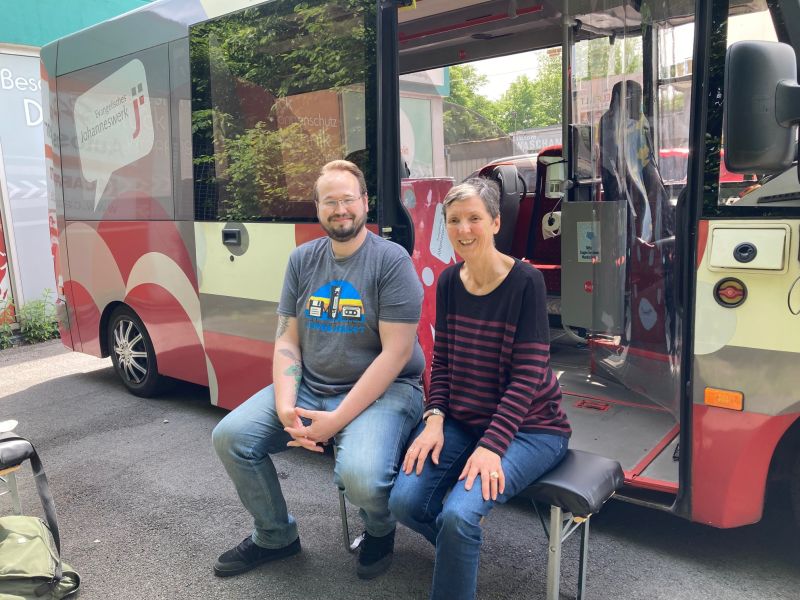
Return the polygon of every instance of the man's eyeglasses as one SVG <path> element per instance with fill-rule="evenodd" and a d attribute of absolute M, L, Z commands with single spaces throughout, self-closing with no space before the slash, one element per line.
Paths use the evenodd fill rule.
<path fill-rule="evenodd" d="M 333 210 L 337 208 L 340 204 L 347 208 L 352 207 L 360 198 L 348 197 L 348 198 L 337 200 L 329 199 L 331 200 L 326 200 L 320 203 L 322 207 L 329 210 Z"/>

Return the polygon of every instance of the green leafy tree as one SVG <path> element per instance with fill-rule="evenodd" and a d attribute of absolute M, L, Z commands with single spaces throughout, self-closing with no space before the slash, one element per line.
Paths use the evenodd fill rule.
<path fill-rule="evenodd" d="M 526 75 L 519 76 L 497 102 L 498 123 L 507 132 L 555 125 L 561 123 L 561 96 L 562 84 L 560 55 L 550 55 L 540 53 L 539 69 L 535 78 L 531 78 Z"/>
<path fill-rule="evenodd" d="M 614 46 L 614 75 L 640 73 L 643 67 L 642 60 L 642 39 L 639 37 L 631 37 L 629 38 L 624 38 L 621 42 L 617 42 Z"/>
<path fill-rule="evenodd" d="M 450 95 L 445 103 L 443 116 L 445 144 L 448 145 L 461 142 L 495 138 L 506 134 L 495 124 L 497 112 L 495 103 L 475 91 L 488 83 L 488 78 L 471 65 L 458 65 L 449 68 L 450 80 Z"/>
<path fill-rule="evenodd" d="M 292 122 L 291 107 L 282 101 L 309 92 L 325 90 L 335 94 L 363 86 L 375 68 L 375 56 L 363 50 L 375 46 L 374 31 L 364 25 L 374 19 L 374 5 L 364 0 L 345 0 L 335 3 L 324 0 L 308 0 L 301 2 L 275 2 L 249 8 L 193 28 L 190 49 L 193 68 L 192 90 L 194 101 L 192 120 L 197 210 L 201 218 L 244 219 L 264 215 L 280 215 L 290 200 L 310 200 L 309 186 L 299 186 L 327 160 L 342 157 L 344 149 L 338 141 L 327 140 L 312 127 L 304 128 Z M 374 127 L 373 123 L 362 123 L 362 128 Z M 281 105 L 286 109 L 282 116 L 278 109 Z M 369 96 L 364 102 L 375 102 Z"/>
<path fill-rule="evenodd" d="M 287 198 L 296 197 L 307 190 L 316 178 L 321 164 L 342 156 L 343 148 L 321 133 L 308 135 L 298 122 L 274 131 L 261 122 L 243 134 L 228 141 L 221 158 L 227 164 L 225 192 L 222 196 L 226 219 L 244 221 L 264 215 L 279 215 L 284 211 Z"/>
<path fill-rule="evenodd" d="M 632 37 L 616 39 L 614 44 L 610 44 L 610 38 L 602 37 L 585 41 L 577 44 L 575 51 L 575 66 L 581 80 L 594 79 L 616 75 L 639 73 L 642 69 L 642 37 Z"/>

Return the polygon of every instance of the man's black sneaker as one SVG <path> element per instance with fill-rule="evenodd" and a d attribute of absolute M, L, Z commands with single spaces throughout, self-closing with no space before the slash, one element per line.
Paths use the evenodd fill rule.
<path fill-rule="evenodd" d="M 224 577 L 237 575 L 248 571 L 262 564 L 291 556 L 300 552 L 301 548 L 299 538 L 287 546 L 280 548 L 272 549 L 260 547 L 253 542 L 249 535 L 236 547 L 222 554 L 215 563 L 213 568 L 215 576 Z"/>
<path fill-rule="evenodd" d="M 357 569 L 357 574 L 360 579 L 371 579 L 376 577 L 387 571 L 391 564 L 392 560 L 395 535 L 395 529 L 388 534 L 379 538 L 366 533 L 364 534 L 364 538 L 360 545 Z"/>

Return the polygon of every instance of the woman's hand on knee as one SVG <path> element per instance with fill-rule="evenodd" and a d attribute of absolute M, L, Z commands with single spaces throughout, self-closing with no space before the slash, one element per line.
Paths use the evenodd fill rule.
<path fill-rule="evenodd" d="M 477 475 L 481 478 L 482 495 L 484 500 L 496 500 L 498 495 L 504 493 L 505 479 L 501 464 L 501 457 L 496 453 L 486 448 L 478 446 L 467 461 L 459 477 L 459 481 L 466 479 L 465 486 L 466 491 L 471 490 Z"/>
<path fill-rule="evenodd" d="M 432 462 L 437 465 L 439 464 L 439 458 L 444 442 L 443 424 L 441 419 L 428 419 L 428 423 L 418 437 L 412 442 L 407 451 L 403 462 L 402 469 L 407 475 L 411 473 L 416 463 L 416 471 L 417 475 L 421 474 L 426 458 L 430 455 Z"/>

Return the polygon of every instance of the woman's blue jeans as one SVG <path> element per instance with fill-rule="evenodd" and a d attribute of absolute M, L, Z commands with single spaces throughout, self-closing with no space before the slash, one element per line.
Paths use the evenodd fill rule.
<path fill-rule="evenodd" d="M 389 493 L 398 469 L 398 462 L 411 430 L 418 423 L 422 413 L 422 392 L 418 387 L 405 383 L 395 382 L 372 404 L 335 436 L 337 455 L 334 471 L 334 480 L 352 504 L 358 506 L 367 531 L 374 536 L 384 536 L 394 529 L 395 521 L 388 509 Z M 269 386 L 256 394 L 223 418 L 212 433 L 213 445 L 235 487 L 244 506 L 254 518 L 253 542 L 265 548 L 280 548 L 292 543 L 298 536 L 296 522 L 288 512 L 275 467 L 269 455 L 286 450 L 291 437 L 285 432 L 276 412 L 273 386 Z M 316 396 L 302 382 L 298 391 L 297 406 L 313 410 L 333 411 L 345 396 Z"/>
<path fill-rule="evenodd" d="M 505 491 L 494 501 L 483 500 L 480 477 L 476 478 L 471 491 L 465 491 L 464 482 L 457 480 L 466 462 L 476 447 L 478 437 L 451 419 L 444 419 L 444 444 L 437 466 L 428 457 L 421 475 L 399 473 L 390 497 L 390 509 L 400 522 L 426 537 L 437 548 L 431 594 L 431 600 L 471 600 L 476 594 L 480 550 L 482 539 L 481 519 L 496 505 L 504 503 L 552 468 L 562 459 L 567 449 L 568 438 L 560 435 L 518 432 L 501 461 L 505 479 Z M 421 423 L 410 439 L 415 439 L 425 426 Z"/>

